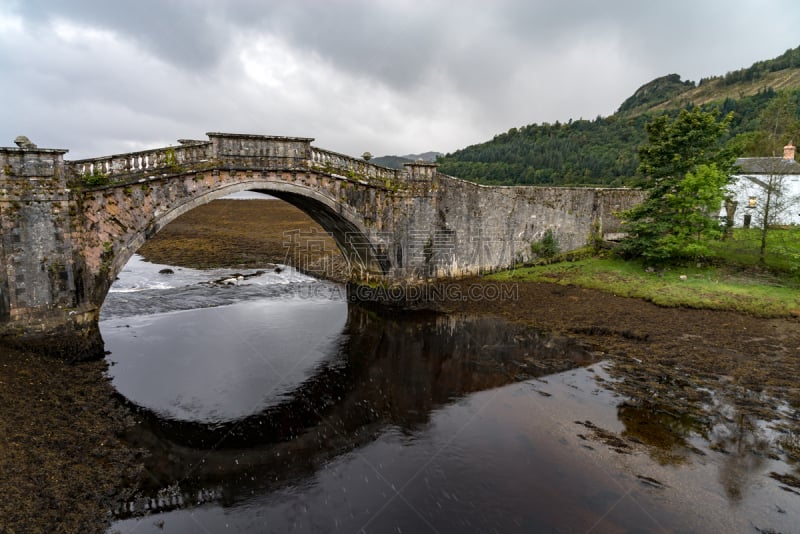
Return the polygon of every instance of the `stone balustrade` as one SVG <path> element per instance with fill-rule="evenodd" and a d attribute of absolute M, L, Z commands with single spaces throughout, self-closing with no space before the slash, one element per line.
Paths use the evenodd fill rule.
<path fill-rule="evenodd" d="M 307 168 L 307 162 L 309 158 L 311 138 L 223 133 L 212 133 L 207 134 L 211 140 L 213 156 L 219 166 L 233 170 L 280 170 L 302 170 Z"/>
<path fill-rule="evenodd" d="M 109 183 L 117 182 L 121 178 L 137 174 L 151 173 L 172 169 L 180 172 L 182 166 L 207 161 L 212 158 L 211 148 L 212 144 L 208 141 L 188 141 L 178 146 L 161 148 L 135 152 L 81 160 L 67 161 L 67 166 L 75 177 L 105 177 Z"/>
<path fill-rule="evenodd" d="M 311 147 L 311 166 L 316 169 L 339 173 L 347 177 L 355 176 L 365 179 L 373 179 L 383 181 L 394 181 L 401 177 L 403 171 L 400 171 L 371 164 L 366 161 L 354 158 L 343 154 L 321 149 L 315 147 Z"/>
<path fill-rule="evenodd" d="M 343 154 L 310 146 L 313 139 L 288 137 L 217 133 L 208 133 L 210 141 L 180 140 L 180 145 L 102 157 L 65 162 L 69 173 L 75 179 L 82 179 L 90 185 L 108 185 L 122 182 L 133 177 L 152 176 L 184 172 L 207 162 L 215 166 L 233 169 L 314 170 L 338 175 L 341 179 L 357 181 L 383 186 L 427 178 L 435 171 L 434 166 L 400 170 L 383 167 Z"/>

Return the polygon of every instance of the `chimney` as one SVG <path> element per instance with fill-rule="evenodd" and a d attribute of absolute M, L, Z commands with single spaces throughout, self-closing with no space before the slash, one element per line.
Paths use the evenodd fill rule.
<path fill-rule="evenodd" d="M 794 160 L 795 158 L 795 152 L 796 148 L 793 144 L 791 140 L 790 143 L 783 148 L 784 152 L 783 157 L 784 160 Z"/>

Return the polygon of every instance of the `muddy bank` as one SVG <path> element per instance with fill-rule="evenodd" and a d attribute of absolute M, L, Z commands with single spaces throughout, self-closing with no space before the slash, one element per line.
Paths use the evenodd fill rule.
<path fill-rule="evenodd" d="M 627 427 L 627 437 L 651 447 L 651 453 L 663 462 L 677 462 L 693 451 L 686 438 L 692 432 L 707 436 L 715 449 L 725 452 L 731 447 L 741 447 L 743 443 L 729 443 L 721 436 L 715 444 L 714 429 L 720 425 L 755 426 L 757 421 L 773 422 L 778 438 L 744 445 L 752 454 L 767 454 L 793 463 L 800 460 L 800 325 L 798 318 L 762 319 L 735 312 L 660 307 L 642 300 L 618 297 L 595 290 L 541 283 L 517 283 L 512 290 L 498 292 L 515 296 L 505 300 L 442 301 L 431 306 L 439 311 L 497 315 L 555 333 L 570 335 L 604 353 L 615 364 L 608 369 L 615 382 L 605 384 L 625 397 L 618 414 Z M 484 283 L 479 279 L 452 282 L 462 287 L 458 294 L 468 295 L 469 285 Z"/>
<path fill-rule="evenodd" d="M 55 533 L 102 532 L 106 526 L 110 511 L 116 502 L 129 497 L 121 488 L 136 479 L 141 465 L 139 454 L 122 443 L 117 435 L 133 421 L 113 398 L 113 389 L 104 377 L 105 363 L 100 361 L 71 364 L 36 354 L 26 353 L 0 346 L 0 486 L 0 533 Z"/>
<path fill-rule="evenodd" d="M 645 362 L 676 366 L 704 377 L 723 376 L 744 386 L 770 388 L 800 402 L 798 385 L 794 379 L 800 370 L 800 320 L 795 318 L 779 319 L 762 319 L 735 312 L 662 307 L 637 299 L 619 297 L 591 289 L 544 283 L 514 283 L 515 291 L 508 291 L 512 296 L 506 300 L 443 301 L 434 306 L 439 310 L 494 314 L 554 332 L 575 335 L 603 345 L 608 352 L 623 358 L 638 358 Z M 465 288 L 483 282 L 479 279 L 452 282 Z M 465 289 L 459 294 L 468 294 Z"/>

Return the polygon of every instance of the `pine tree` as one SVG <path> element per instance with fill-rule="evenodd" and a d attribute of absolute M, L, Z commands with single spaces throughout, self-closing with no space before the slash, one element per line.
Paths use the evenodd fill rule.
<path fill-rule="evenodd" d="M 674 120 L 666 115 L 658 116 L 646 126 L 649 141 L 639 151 L 640 163 L 639 172 L 646 176 L 645 186 L 649 189 L 648 199 L 623 215 L 628 236 L 621 245 L 620 252 L 627 257 L 640 257 L 651 263 L 662 263 L 697 258 L 706 253 L 704 243 L 719 231 L 715 218 L 724 195 L 723 187 L 727 184 L 734 159 L 733 155 L 720 141 L 725 134 L 732 119 L 731 113 L 719 120 L 716 112 L 704 112 L 696 108 L 689 110 L 684 109 Z"/>

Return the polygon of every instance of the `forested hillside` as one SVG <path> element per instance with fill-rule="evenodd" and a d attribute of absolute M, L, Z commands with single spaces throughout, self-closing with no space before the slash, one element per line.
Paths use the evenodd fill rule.
<path fill-rule="evenodd" d="M 699 83 L 684 81 L 676 73 L 661 77 L 644 85 L 622 104 L 614 115 L 593 120 L 571 120 L 565 123 L 526 125 L 495 136 L 491 141 L 471 146 L 439 158 L 440 172 L 485 184 L 566 185 L 601 185 L 612 186 L 629 185 L 637 182 L 638 148 L 647 139 L 644 125 L 656 115 L 664 113 L 676 115 L 683 108 L 698 105 L 704 110 L 717 109 L 723 114 L 733 111 L 734 117 L 727 140 L 739 134 L 754 131 L 759 112 L 780 92 L 790 92 L 800 118 L 800 46 L 772 60 L 758 62 L 751 66 L 717 77 L 704 78 Z"/>

